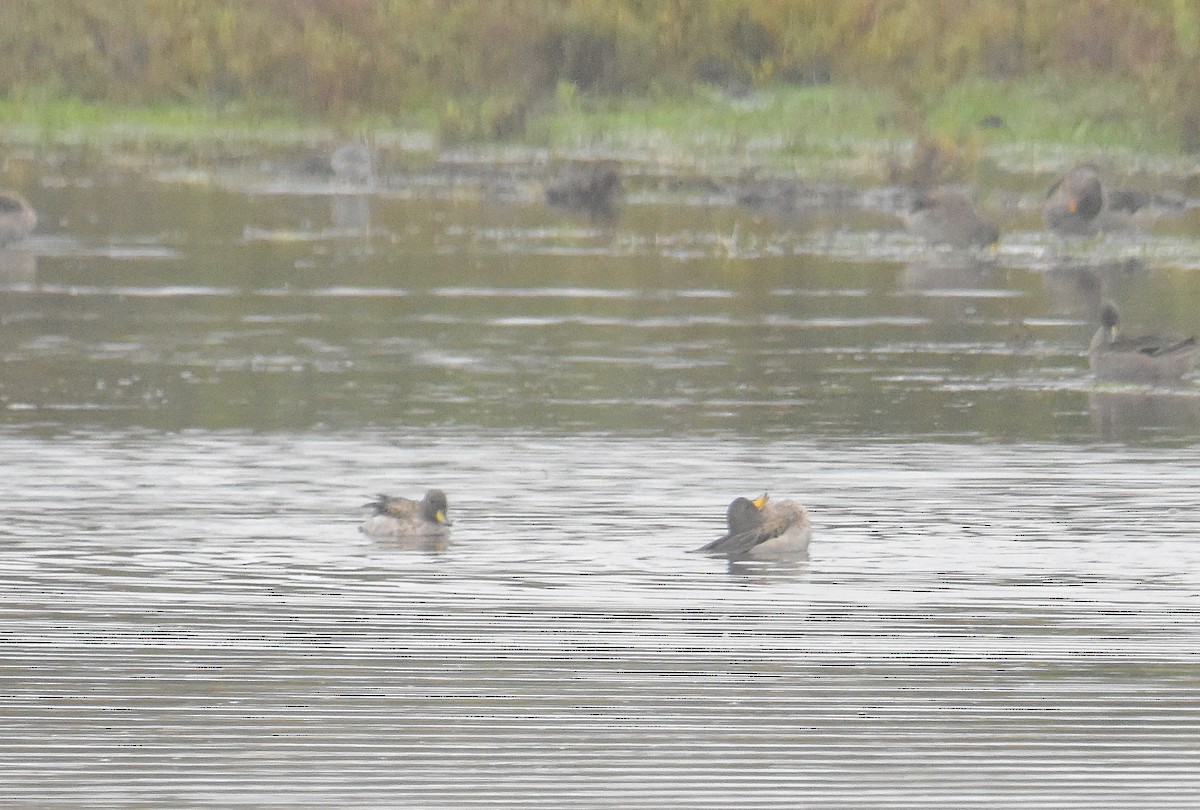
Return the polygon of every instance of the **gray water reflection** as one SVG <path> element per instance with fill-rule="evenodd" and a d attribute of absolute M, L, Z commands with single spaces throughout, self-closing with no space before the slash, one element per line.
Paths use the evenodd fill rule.
<path fill-rule="evenodd" d="M 835 205 L 817 231 L 793 230 L 772 217 L 704 197 L 631 194 L 615 221 L 602 225 L 546 207 L 537 193 L 500 201 L 486 194 L 437 193 L 433 179 L 385 177 L 363 186 L 315 175 L 215 174 L 200 183 L 189 173 L 145 174 L 109 169 L 93 177 L 50 176 L 34 201 L 47 216 L 17 268 L 0 275 L 0 358 L 4 362 L 0 415 L 6 423 L 113 428 L 285 429 L 382 427 L 673 433 L 740 433 L 751 436 L 858 435 L 1090 441 L 1097 436 L 1087 400 L 1093 389 L 1083 356 L 1100 296 L 1119 298 L 1129 324 L 1200 332 L 1200 314 L 1181 303 L 1198 295 L 1196 275 L 1178 270 L 1200 243 L 1148 233 L 1104 239 L 1073 258 L 1062 245 L 1030 231 L 1007 230 L 1000 252 L 988 258 L 931 250 L 903 232 L 892 215 Z M 1126 441 L 1192 441 L 1196 433 L 1193 419 L 1123 434 Z M 1197 396 L 1190 383 L 1175 396 Z"/>
<path fill-rule="evenodd" d="M 1195 457 L 1200 401 L 1194 380 L 1169 390 L 1095 385 L 1083 357 L 1100 297 L 1118 298 L 1129 325 L 1200 333 L 1200 245 L 1183 219 L 1170 237 L 1151 230 L 1067 249 L 1015 216 L 992 257 L 929 250 L 854 193 L 786 215 L 738 206 L 718 189 L 631 188 L 610 222 L 548 209 L 530 173 L 380 175 L 364 187 L 319 174 L 121 170 L 69 173 L 64 162 L 30 195 L 45 224 L 0 271 L 0 456 L 5 462 L 0 603 L 0 803 L 17 806 L 313 806 L 583 806 L 1194 807 L 1199 794 Z M 809 560 L 793 566 L 735 566 L 685 553 L 718 535 L 729 499 L 766 490 L 808 505 L 817 531 Z M 449 491 L 456 533 L 444 549 L 375 542 L 358 534 L 359 506 L 372 493 L 416 494 L 434 484 Z"/>
<path fill-rule="evenodd" d="M 766 803 L 897 807 L 1189 807 L 1200 793 L 1199 562 L 1192 482 L 1200 471 L 1193 453 L 1038 445 L 1017 446 L 479 435 L 428 436 L 210 433 L 38 436 L 10 431 L 0 434 L 6 469 L 0 687 L 0 795 L 10 805 L 435 806 L 761 806 Z M 810 560 L 797 566 L 735 569 L 685 552 L 720 532 L 725 500 L 766 489 L 807 503 L 817 528 Z M 363 495 L 379 490 L 414 492 L 433 482 L 448 489 L 457 529 L 445 550 L 434 554 L 370 541 L 355 532 Z"/>

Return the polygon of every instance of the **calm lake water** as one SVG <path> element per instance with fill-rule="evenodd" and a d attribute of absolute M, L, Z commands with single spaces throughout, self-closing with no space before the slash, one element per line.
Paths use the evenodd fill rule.
<path fill-rule="evenodd" d="M 29 242 L 0 256 L 0 509 L 0 801 L 7 806 L 500 806 L 1193 808 L 1200 802 L 1200 553 L 1196 499 L 1200 390 L 1194 381 L 1161 390 L 1092 383 L 1084 354 L 1100 297 L 1118 299 L 1131 326 L 1200 333 L 1200 225 L 1190 213 L 1090 245 L 1063 245 L 1039 231 L 1035 189 L 991 210 L 1006 231 L 997 254 L 976 259 L 924 247 L 871 204 L 785 216 L 742 209 L 720 195 L 637 177 L 615 222 L 597 222 L 542 206 L 534 177 L 512 172 L 490 181 L 397 171 L 367 190 L 292 171 L 301 159 L 269 155 L 200 170 L 31 159 L 22 176 L 43 223 Z M 791 565 L 732 565 L 687 553 L 721 533 L 728 500 L 765 491 L 804 502 L 815 524 L 810 559 Z M 372 493 L 417 495 L 432 485 L 448 491 L 455 533 L 441 548 L 372 541 L 356 531 Z"/>

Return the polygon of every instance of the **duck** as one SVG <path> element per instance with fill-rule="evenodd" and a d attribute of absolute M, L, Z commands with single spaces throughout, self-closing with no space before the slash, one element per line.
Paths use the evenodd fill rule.
<path fill-rule="evenodd" d="M 329 163 L 335 178 L 341 182 L 356 185 L 368 185 L 374 178 L 374 155 L 369 145 L 362 141 L 350 141 L 341 145 L 332 153 Z"/>
<path fill-rule="evenodd" d="M 359 527 L 362 533 L 375 537 L 443 537 L 449 534 L 448 503 L 445 493 L 439 489 L 430 489 L 420 501 L 407 498 L 378 494 L 374 500 L 364 504 L 364 508 L 371 508 L 374 513 Z"/>
<path fill-rule="evenodd" d="M 770 501 L 768 493 L 752 500 L 744 497 L 735 498 L 729 505 L 726 513 L 727 533 L 695 551 L 699 553 L 725 557 L 731 561 L 775 561 L 801 558 L 806 553 L 813 532 L 805 508 L 791 500 Z"/>
<path fill-rule="evenodd" d="M 999 242 L 999 230 L 996 225 L 980 216 L 969 196 L 961 191 L 945 188 L 939 188 L 919 194 L 903 217 L 908 229 L 934 245 L 944 244 L 956 248 L 988 247 Z"/>
<path fill-rule="evenodd" d="M 546 186 L 544 193 L 546 204 L 564 210 L 584 212 L 594 219 L 613 219 L 616 215 L 618 199 L 622 189 L 620 166 L 616 161 L 603 160 L 577 164 L 569 167 L 555 180 Z"/>
<path fill-rule="evenodd" d="M 5 190 L 0 190 L 0 245 L 4 245 L 26 238 L 37 225 L 37 216 L 35 211 L 25 198 L 16 192 Z"/>
<path fill-rule="evenodd" d="M 1197 340 L 1195 336 L 1147 335 L 1127 337 L 1119 335 L 1120 314 L 1115 304 L 1110 301 L 1102 305 L 1100 313 L 1100 326 L 1092 338 L 1089 348 L 1089 365 L 1096 379 L 1146 383 L 1178 380 L 1190 372 L 1195 364 L 1197 352 Z"/>
<path fill-rule="evenodd" d="M 1100 171 L 1094 164 L 1084 163 L 1074 167 L 1055 183 L 1049 191 L 1043 205 L 1043 219 L 1049 229 L 1063 236 L 1095 236 L 1102 228 L 1103 223 L 1102 214 L 1105 208 L 1105 193 Z"/>

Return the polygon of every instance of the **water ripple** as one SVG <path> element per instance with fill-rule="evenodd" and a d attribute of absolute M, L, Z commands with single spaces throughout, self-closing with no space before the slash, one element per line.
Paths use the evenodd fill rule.
<path fill-rule="evenodd" d="M 5 663 L 0 670 L 0 792 L 13 804 L 110 806 L 146 803 L 254 805 L 413 803 L 430 806 L 747 806 L 804 801 L 822 806 L 955 807 L 971 806 L 1064 807 L 1191 806 L 1200 790 L 1197 762 L 1200 564 L 1191 486 L 1198 466 L 1191 450 L 876 443 L 495 436 L 160 434 L 37 436 L 0 432 L 10 482 L 0 497 L 5 513 L 2 613 Z M 733 566 L 685 553 L 721 531 L 724 501 L 765 489 L 804 500 L 818 527 L 810 561 L 794 566 Z M 373 491 L 415 492 L 434 482 L 449 490 L 456 534 L 444 550 L 409 549 L 358 535 L 358 506 Z"/>

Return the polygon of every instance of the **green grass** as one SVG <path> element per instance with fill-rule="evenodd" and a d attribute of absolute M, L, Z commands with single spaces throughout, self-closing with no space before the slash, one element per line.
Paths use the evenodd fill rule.
<path fill-rule="evenodd" d="M 558 151 L 601 150 L 668 165 L 735 168 L 750 164 L 810 174 L 882 165 L 884 153 L 896 154 L 910 144 L 913 133 L 900 125 L 896 100 L 885 90 L 848 86 L 767 86 L 739 98 L 702 85 L 686 96 L 596 98 L 578 94 L 566 84 L 529 119 L 524 145 Z M 928 130 L 941 137 L 971 144 L 972 154 L 1046 147 L 1091 154 L 1098 150 L 1157 155 L 1174 154 L 1174 138 L 1164 101 L 1148 96 L 1132 83 L 1031 79 L 1018 82 L 964 82 L 952 87 L 927 114 Z M 255 111 L 231 107 L 220 110 L 194 105 L 127 107 L 46 96 L 16 101 L 0 99 L 0 140 L 8 142 L 159 146 L 214 142 L 284 144 L 329 141 L 352 134 L 371 132 L 383 143 L 403 143 L 408 148 L 436 150 L 438 110 L 408 110 L 401 126 L 397 118 L 381 114 L 373 120 L 315 121 L 277 111 Z M 988 115 L 1004 120 L 1000 128 L 982 128 L 979 123 Z"/>
<path fill-rule="evenodd" d="M 48 144 L 140 145 L 148 148 L 217 141 L 276 143 L 304 142 L 332 137 L 335 128 L 327 124 L 303 120 L 280 114 L 262 114 L 232 109 L 219 111 L 197 105 L 122 106 L 84 102 L 74 98 L 45 98 L 18 102 L 0 98 L 0 139 L 9 143 Z"/>
<path fill-rule="evenodd" d="M 553 148 L 603 147 L 617 150 L 679 156 L 715 157 L 749 155 L 784 158 L 799 156 L 825 157 L 838 156 L 862 142 L 882 137 L 877 120 L 888 115 L 893 103 L 883 91 L 827 86 L 809 87 L 772 86 L 741 97 L 731 97 L 715 89 L 699 86 L 689 98 L 620 98 L 560 104 L 532 125 L 531 138 Z"/>
<path fill-rule="evenodd" d="M 561 91 L 555 108 L 534 121 L 528 137 L 534 142 L 553 149 L 603 149 L 638 155 L 664 163 L 755 165 L 793 170 L 806 175 L 878 172 L 889 159 L 904 161 L 914 133 L 902 125 L 901 105 L 886 91 L 849 86 L 777 86 L 764 88 L 738 99 L 712 89 L 698 88 L 689 98 L 639 98 L 581 99 Z M 926 114 L 928 131 L 944 142 L 958 143 L 967 154 L 983 158 L 1017 154 L 1020 162 L 1045 156 L 1056 165 L 1073 157 L 1104 155 L 1177 155 L 1171 119 L 1163 98 L 1149 97 L 1133 82 L 1038 78 L 1018 82 L 976 81 L 956 84 Z M 981 126 L 989 115 L 1001 119 L 1000 127 Z"/>
<path fill-rule="evenodd" d="M 988 139 L 998 143 L 1051 144 L 1086 148 L 1117 149 L 1153 153 L 1167 153 L 1174 150 L 1175 143 L 1165 99 L 1148 96 L 1138 84 L 1093 78 L 1086 81 L 1038 78 L 1012 82 L 963 82 L 951 88 L 929 116 L 930 126 L 935 130 L 955 132 L 976 126 L 985 116 L 996 115 L 1004 121 L 1003 127 L 989 132 Z"/>

